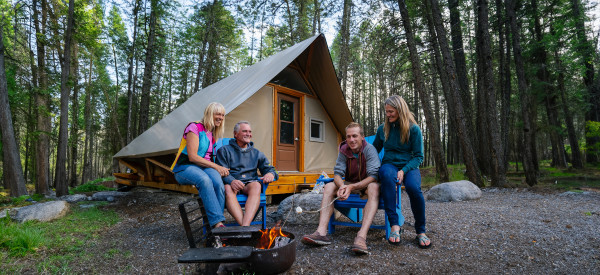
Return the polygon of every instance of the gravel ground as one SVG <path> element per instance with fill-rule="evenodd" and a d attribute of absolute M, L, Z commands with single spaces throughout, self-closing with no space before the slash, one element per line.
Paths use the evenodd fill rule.
<path fill-rule="evenodd" d="M 384 230 L 370 230 L 367 242 L 372 254 L 366 256 L 355 256 L 348 252 L 358 228 L 336 227 L 333 245 L 317 248 L 298 244 L 296 262 L 286 274 L 385 274 L 390 272 L 403 274 L 452 273 L 581 274 L 598 274 L 600 270 L 600 194 L 596 189 L 582 193 L 563 193 L 534 191 L 523 189 L 491 189 L 484 189 L 481 199 L 475 201 L 443 203 L 426 201 L 428 234 L 434 245 L 428 250 L 419 249 L 414 242 L 413 219 L 407 196 L 403 194 L 403 207 L 406 220 L 401 245 L 397 247 L 387 244 Z M 155 274 L 194 274 L 197 266 L 188 264 L 178 264 L 176 259 L 188 248 L 176 205 L 191 196 L 174 193 L 139 188 L 133 190 L 132 195 L 106 207 L 115 210 L 123 220 L 110 229 L 87 249 L 94 257 L 70 267 L 75 273 L 114 274 L 118 273 Z M 293 233 L 298 237 L 314 232 L 316 225 L 297 225 L 287 224 L 284 229 Z M 375 221 L 383 223 L 383 211 L 379 209 Z M 276 211 L 276 206 L 269 206 L 268 212 Z"/>

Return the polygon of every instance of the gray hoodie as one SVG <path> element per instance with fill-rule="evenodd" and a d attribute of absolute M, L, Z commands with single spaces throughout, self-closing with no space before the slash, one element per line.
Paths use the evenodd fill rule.
<path fill-rule="evenodd" d="M 253 142 L 249 143 L 247 148 L 240 148 L 235 139 L 230 139 L 229 144 L 220 148 L 217 152 L 216 163 L 222 166 L 230 169 L 230 174 L 222 179 L 225 184 L 231 184 L 232 181 L 237 179 L 245 183 L 257 180 L 258 176 L 257 169 L 260 170 L 262 176 L 271 173 L 274 175 L 274 181 L 278 180 L 278 175 L 274 167 L 270 165 L 268 160 L 264 154 L 255 148 L 253 146 Z"/>
<path fill-rule="evenodd" d="M 374 146 L 368 143 L 363 138 L 361 151 L 355 156 L 345 141 L 340 144 L 338 156 L 334 170 L 334 174 L 345 178 L 345 180 L 353 183 L 358 182 L 369 176 L 373 178 L 377 181 L 378 177 L 378 172 L 380 165 L 380 160 L 377 151 Z"/>

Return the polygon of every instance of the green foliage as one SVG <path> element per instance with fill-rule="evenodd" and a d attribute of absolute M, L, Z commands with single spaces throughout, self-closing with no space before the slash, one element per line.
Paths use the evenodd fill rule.
<path fill-rule="evenodd" d="M 70 263 L 83 261 L 90 257 L 82 252 L 93 240 L 98 237 L 98 233 L 113 225 L 119 221 L 118 215 L 112 211 L 101 210 L 95 207 L 87 209 L 76 208 L 65 217 L 51 222 L 41 222 L 31 221 L 24 223 L 17 223 L 10 220 L 10 218 L 0 219 L 0 265 L 5 267 L 4 271 L 12 270 L 18 273 L 21 267 L 17 258 L 37 258 L 40 251 L 49 256 L 35 260 L 37 272 L 42 273 L 62 274 L 71 272 L 69 268 Z"/>
<path fill-rule="evenodd" d="M 552 177 L 565 177 L 574 176 L 578 175 L 576 173 L 566 172 L 553 172 L 555 173 L 550 173 L 549 176 Z"/>
<path fill-rule="evenodd" d="M 95 184 L 85 183 L 87 184 L 80 185 L 76 187 L 69 190 L 69 193 L 72 194 L 90 192 L 102 191 L 115 190 L 114 188 L 108 188 L 104 186 Z"/>
<path fill-rule="evenodd" d="M 34 202 L 39 202 L 48 200 L 44 197 L 44 195 L 38 194 L 29 195 L 25 195 L 17 197 L 9 197 L 8 194 L 3 195 L 5 194 L 0 193 L 0 210 L 11 207 L 20 207 L 30 205 Z"/>
<path fill-rule="evenodd" d="M 99 184 L 99 183 L 107 181 L 111 181 L 114 180 L 114 177 L 107 177 L 105 178 L 99 178 L 92 181 L 90 181 L 82 185 L 76 186 L 75 188 L 71 188 L 69 191 L 70 194 L 101 191 L 113 191 L 117 189 L 113 188 L 109 188 Z"/>
<path fill-rule="evenodd" d="M 22 226 L 14 223 L 8 222 L 4 219 L 0 223 L 0 249 L 7 251 L 10 256 L 17 256 L 21 257 L 33 252 L 37 251 L 37 249 L 47 241 L 40 229 L 31 227 L 26 224 Z"/>
<path fill-rule="evenodd" d="M 437 175 L 436 176 L 435 167 L 426 167 L 421 169 L 421 178 L 422 182 L 421 185 L 423 189 L 428 189 L 438 184 L 442 183 Z M 468 180 L 465 174 L 465 169 L 466 169 L 464 165 L 448 165 L 448 168 L 450 181 Z"/>

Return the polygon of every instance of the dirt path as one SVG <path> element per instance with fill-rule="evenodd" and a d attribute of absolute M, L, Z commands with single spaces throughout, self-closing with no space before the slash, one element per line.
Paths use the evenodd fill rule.
<path fill-rule="evenodd" d="M 394 247 L 386 243 L 383 230 L 370 230 L 367 242 L 372 253 L 368 256 L 356 257 L 348 252 L 358 228 L 337 227 L 332 246 L 314 248 L 298 244 L 297 260 L 287 274 L 347 274 L 466 273 L 597 274 L 600 270 L 600 194 L 592 192 L 570 194 L 540 193 L 525 190 L 505 189 L 485 189 L 481 199 L 476 201 L 447 203 L 427 202 L 428 231 L 434 247 L 427 250 L 420 250 L 414 242 L 413 220 L 407 196 L 403 195 L 403 207 L 407 222 L 400 247 Z M 89 260 L 70 267 L 76 273 L 114 274 L 118 273 L 155 274 L 189 274 L 195 271 L 195 265 L 177 264 L 176 259 L 188 248 L 178 214 L 177 203 L 189 199 L 189 195 L 139 189 L 128 197 L 106 207 L 117 211 L 122 218 L 121 222 L 111 228 L 87 250 L 93 255 Z M 299 236 L 313 232 L 317 225 L 286 225 L 285 229 Z M 383 211 L 377 213 L 376 222 L 383 222 Z M 269 206 L 269 212 L 276 210 L 276 206 Z"/>

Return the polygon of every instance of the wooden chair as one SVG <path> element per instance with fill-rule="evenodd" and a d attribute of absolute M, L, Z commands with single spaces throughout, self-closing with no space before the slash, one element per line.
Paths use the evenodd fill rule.
<path fill-rule="evenodd" d="M 344 226 L 361 227 L 362 223 L 363 209 L 365 206 L 367 201 L 360 198 L 358 194 L 350 194 L 349 198 L 343 201 L 337 200 L 334 203 L 334 208 L 353 222 L 336 221 L 335 216 L 335 211 L 331 216 L 328 227 L 328 234 L 334 234 L 336 225 Z M 401 211 L 401 187 L 399 184 L 396 189 L 396 212 L 399 217 L 399 224 L 401 227 L 404 223 L 404 218 Z M 386 239 L 388 239 L 391 232 L 391 227 L 387 215 L 385 215 L 385 225 L 380 225 L 372 224 L 369 228 L 376 229 L 384 229 L 386 232 Z M 317 183 L 323 182 L 325 184 L 333 181 L 332 177 L 327 179 L 318 179 Z M 374 139 L 374 136 L 365 137 L 366 142 L 372 143 Z M 378 209 L 384 209 L 383 199 L 380 198 Z M 382 150 L 379 154 L 380 159 L 383 158 L 384 150 Z"/>
<path fill-rule="evenodd" d="M 190 249 L 186 251 L 178 259 L 178 263 L 206 263 L 203 274 L 216 274 L 221 263 L 240 263 L 247 262 L 254 248 L 250 246 L 233 246 L 221 247 L 220 242 L 221 239 L 239 239 L 250 238 L 260 233 L 257 227 L 222 227 L 212 229 L 209 224 L 201 198 L 195 198 L 179 204 L 179 209 L 184 229 Z"/>
<path fill-rule="evenodd" d="M 266 197 L 266 191 L 268 184 L 263 183 L 261 179 L 257 180 L 261 183 L 262 187 L 260 196 L 260 200 L 259 209 L 256 214 L 254 218 L 255 220 L 259 213 L 262 213 L 262 221 L 252 221 L 250 225 L 261 225 L 262 229 L 266 229 L 266 204 L 267 206 Z M 220 148 L 225 145 L 229 144 L 229 140 L 233 138 L 221 138 L 215 145 L 214 153 Z M 248 198 L 249 197 L 245 195 L 240 193 L 237 195 L 237 199 L 241 207 L 244 208 Z M 227 224 L 227 226 L 234 225 L 240 225 L 235 222 Z"/>

